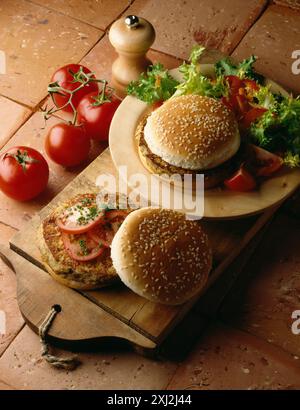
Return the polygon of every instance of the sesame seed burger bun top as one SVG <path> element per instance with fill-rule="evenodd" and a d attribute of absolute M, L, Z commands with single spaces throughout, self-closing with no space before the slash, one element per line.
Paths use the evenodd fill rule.
<path fill-rule="evenodd" d="M 196 95 L 186 95 L 169 99 L 149 116 L 144 131 L 144 137 L 147 144 L 152 153 L 160 157 L 165 161 L 172 165 L 192 170 L 204 170 L 214 168 L 228 160 L 237 152 L 240 145 L 240 137 L 237 123 L 232 112 L 220 101 L 212 98 Z"/>
<path fill-rule="evenodd" d="M 212 262 L 212 253 L 207 236 L 197 221 L 187 220 L 184 214 L 171 210 L 146 207 L 134 211 L 127 216 L 114 238 L 111 247 L 111 255 L 114 267 L 123 282 L 134 292 L 147 299 L 158 303 L 174 305 L 182 304 L 200 291 L 206 283 Z"/>

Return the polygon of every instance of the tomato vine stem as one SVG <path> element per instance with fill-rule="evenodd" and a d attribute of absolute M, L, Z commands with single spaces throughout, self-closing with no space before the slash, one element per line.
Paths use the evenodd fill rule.
<path fill-rule="evenodd" d="M 77 117 L 77 110 L 73 103 L 73 96 L 81 89 L 86 86 L 90 83 L 95 82 L 103 84 L 102 89 L 97 96 L 92 98 L 96 101 L 91 105 L 98 106 L 106 102 L 110 102 L 112 96 L 114 92 L 113 88 L 109 86 L 107 80 L 103 79 L 99 79 L 95 78 L 93 73 L 84 73 L 82 65 L 79 70 L 75 73 L 70 70 L 69 71 L 73 78 L 73 83 L 80 83 L 80 85 L 73 90 L 70 90 L 63 87 L 57 82 L 53 82 L 49 84 L 47 90 L 53 102 L 54 106 L 49 109 L 48 110 L 46 105 L 45 109 L 41 108 L 43 112 L 44 118 L 47 121 L 51 116 L 57 112 L 62 110 L 68 106 L 72 108 L 73 113 L 73 117 L 71 121 L 67 122 L 73 125 L 76 125 Z M 67 102 L 63 106 L 58 106 L 53 95 L 57 94 L 65 96 L 69 95 Z"/>

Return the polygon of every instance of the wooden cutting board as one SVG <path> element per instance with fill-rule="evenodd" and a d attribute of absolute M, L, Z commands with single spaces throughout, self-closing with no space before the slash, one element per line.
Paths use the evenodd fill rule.
<path fill-rule="evenodd" d="M 11 248 L 28 261 L 11 252 L 9 256 L 13 263 L 17 274 L 18 284 L 18 300 L 21 312 L 32 329 L 36 331 L 51 307 L 55 304 L 61 305 L 62 311 L 56 319 L 50 333 L 53 338 L 57 340 L 70 342 L 100 340 L 104 338 L 120 338 L 127 341 L 142 352 L 154 350 L 162 343 L 170 332 L 190 310 L 198 298 L 192 300 L 181 306 L 168 306 L 152 303 L 135 294 L 120 283 L 116 285 L 95 291 L 78 292 L 56 283 L 44 270 L 35 240 L 38 227 L 42 219 L 61 202 L 79 193 L 92 192 L 97 192 L 95 182 L 98 175 L 102 173 L 109 173 L 115 176 L 115 170 L 108 148 L 80 174 L 19 232 L 12 239 L 10 243 Z M 207 285 L 203 292 L 207 291 L 229 265 L 249 243 L 252 239 L 270 219 L 276 209 L 271 209 L 260 215 L 238 220 L 228 220 L 220 221 L 216 220 L 202 221 L 204 227 L 209 236 L 213 251 L 213 268 Z"/>

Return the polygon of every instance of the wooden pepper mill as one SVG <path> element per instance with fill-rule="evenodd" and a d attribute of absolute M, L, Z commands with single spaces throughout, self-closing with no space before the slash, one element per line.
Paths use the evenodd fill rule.
<path fill-rule="evenodd" d="M 114 62 L 112 66 L 112 84 L 119 96 L 124 97 L 126 94 L 126 86 L 132 81 L 137 80 L 140 74 L 146 71 L 148 66 L 153 63 L 145 56 L 150 47 L 153 43 L 155 38 L 155 31 L 151 23 L 144 19 L 133 15 L 130 15 L 125 18 L 121 18 L 114 22 L 109 31 L 109 40 L 118 53 L 118 57 Z"/>

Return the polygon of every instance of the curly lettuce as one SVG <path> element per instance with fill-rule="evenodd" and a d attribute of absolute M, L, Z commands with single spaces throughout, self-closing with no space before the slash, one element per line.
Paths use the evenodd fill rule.
<path fill-rule="evenodd" d="M 175 96 L 191 94 L 195 94 L 215 98 L 220 98 L 225 95 L 227 95 L 227 85 L 223 78 L 220 77 L 213 80 L 207 77 L 201 73 L 199 62 L 198 64 L 199 59 L 205 50 L 205 47 L 199 46 L 194 46 L 190 56 L 189 61 L 182 64 L 179 69 L 183 76 L 183 82 L 178 85 L 176 91 Z"/>
<path fill-rule="evenodd" d="M 252 141 L 258 145 L 272 152 L 280 152 L 284 153 L 284 161 L 288 166 L 293 167 L 299 166 L 300 162 L 299 158 L 300 154 L 300 98 L 293 99 L 291 96 L 287 98 L 282 96 L 276 99 L 275 95 L 272 104 L 264 114 L 254 123 L 250 126 L 249 134 Z"/>
<path fill-rule="evenodd" d="M 237 65 L 228 57 L 227 57 L 219 61 L 215 64 L 215 68 L 216 76 L 219 77 L 231 75 L 237 76 L 242 79 L 246 79 L 245 78 L 254 80 L 261 84 L 264 79 L 264 77 L 256 72 L 253 66 L 258 57 L 253 55 L 248 58 L 249 59 L 245 59 Z"/>
<path fill-rule="evenodd" d="M 174 94 L 176 87 L 179 83 L 170 75 L 168 71 L 160 62 L 149 67 L 146 73 L 142 73 L 137 81 L 134 81 L 129 84 L 127 88 L 127 94 L 135 96 L 141 100 L 150 104 L 160 101 L 164 101 L 170 98 Z"/>

